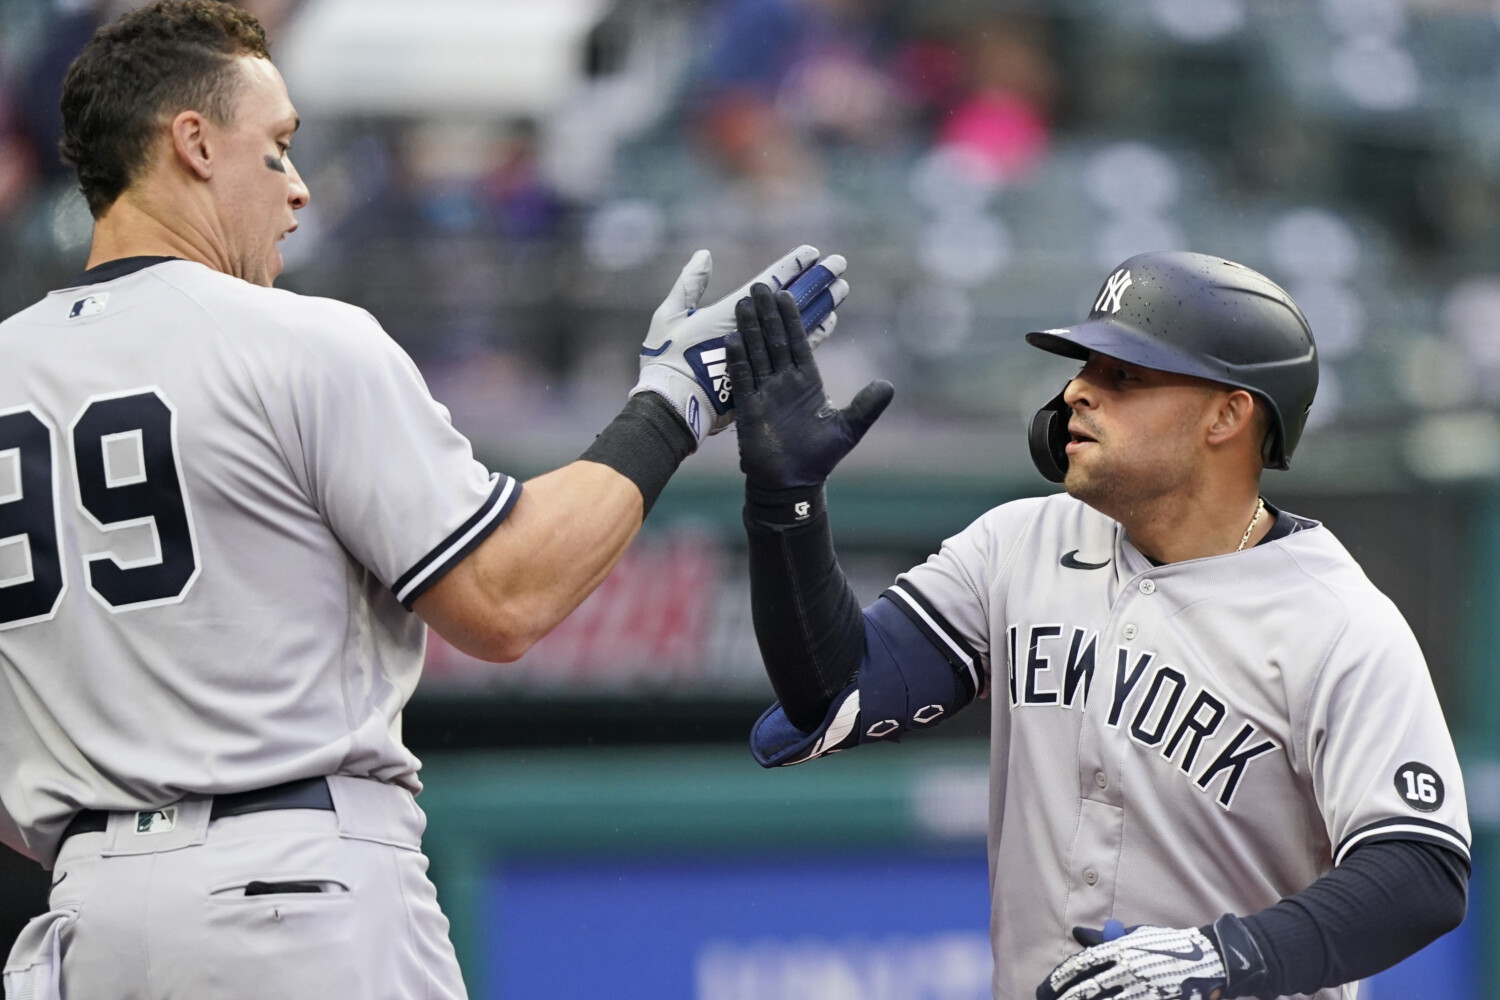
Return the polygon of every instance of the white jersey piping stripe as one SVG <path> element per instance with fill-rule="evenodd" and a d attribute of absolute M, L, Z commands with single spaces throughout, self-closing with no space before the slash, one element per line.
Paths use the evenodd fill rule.
<path fill-rule="evenodd" d="M 1457 831 L 1447 824 L 1438 821 L 1415 816 L 1402 816 L 1371 822 L 1349 834 L 1339 846 L 1335 853 L 1342 853 L 1343 844 L 1353 838 L 1389 827 L 1417 827 L 1457 835 Z M 1467 848 L 1469 842 L 1460 836 Z"/>
<path fill-rule="evenodd" d="M 472 544 L 494 529 L 511 508 L 513 496 L 519 488 L 518 480 L 502 476 L 503 484 L 498 483 L 486 504 L 478 513 L 477 520 L 447 540 L 420 562 L 397 584 L 396 597 L 404 605 L 409 606 L 428 581 L 447 569 L 450 561 L 467 552 Z"/>
<path fill-rule="evenodd" d="M 947 629 L 941 625 L 909 594 L 898 585 L 891 585 L 887 591 L 898 596 L 920 617 L 960 660 L 966 666 L 977 693 L 981 687 L 974 660 L 952 637 Z"/>
<path fill-rule="evenodd" d="M 1347 838 L 1334 859 L 1335 865 L 1341 864 L 1353 848 L 1374 838 L 1417 840 L 1436 843 L 1454 850 L 1467 860 L 1471 857 L 1469 847 L 1462 837 L 1449 829 L 1412 823 L 1389 822 L 1363 830 Z"/>

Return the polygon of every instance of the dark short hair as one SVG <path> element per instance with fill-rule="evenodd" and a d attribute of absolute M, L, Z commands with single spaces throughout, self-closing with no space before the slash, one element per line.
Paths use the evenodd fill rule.
<path fill-rule="evenodd" d="M 270 58 L 264 29 L 251 14 L 218 0 L 157 0 L 98 28 L 65 75 L 61 100 L 63 131 L 60 147 L 64 160 L 75 167 L 82 193 L 96 219 L 122 194 L 145 166 L 155 134 L 163 123 L 184 110 L 196 110 L 218 123 L 229 124 L 238 81 L 232 60 L 243 55 Z"/>

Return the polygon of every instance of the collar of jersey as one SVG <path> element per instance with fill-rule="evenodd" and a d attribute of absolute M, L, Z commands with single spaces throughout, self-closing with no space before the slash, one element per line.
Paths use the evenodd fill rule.
<path fill-rule="evenodd" d="M 120 258 L 102 263 L 86 270 L 76 277 L 67 287 L 76 287 L 111 281 L 161 263 L 183 259 L 173 256 L 157 256 L 143 255 Z"/>
<path fill-rule="evenodd" d="M 1276 517 L 1270 530 L 1256 545 L 1266 544 L 1286 537 L 1293 533 L 1316 525 L 1316 522 L 1298 515 L 1283 512 L 1269 501 L 1265 501 L 1266 511 Z M 1153 567 L 1160 568 L 1166 564 L 1140 553 Z"/>

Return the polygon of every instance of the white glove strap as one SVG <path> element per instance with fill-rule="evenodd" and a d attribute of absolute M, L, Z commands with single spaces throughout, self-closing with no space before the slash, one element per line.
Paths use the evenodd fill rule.
<path fill-rule="evenodd" d="M 654 392 L 663 397 L 683 420 L 699 445 L 711 431 L 715 414 L 706 391 L 697 380 L 661 364 L 651 364 L 642 368 L 638 382 L 629 395 L 633 396 L 642 392 Z"/>

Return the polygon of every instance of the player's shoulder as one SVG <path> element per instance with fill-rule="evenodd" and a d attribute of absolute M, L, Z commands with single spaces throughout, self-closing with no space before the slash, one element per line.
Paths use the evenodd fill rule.
<path fill-rule="evenodd" d="M 1009 535 L 1019 532 L 1035 531 L 1070 537 L 1076 536 L 1111 535 L 1118 527 L 1117 522 L 1064 492 L 1021 498 L 1004 503 L 992 508 L 978 519 L 974 524 Z"/>
<path fill-rule="evenodd" d="M 259 340 L 292 337 L 303 349 L 324 342 L 335 347 L 347 343 L 354 346 L 371 338 L 386 338 L 383 329 L 365 309 L 331 298 L 306 295 L 279 288 L 260 286 L 196 263 L 173 261 L 150 270 L 150 276 L 198 305 L 217 327 L 232 336 L 245 336 Z"/>
<path fill-rule="evenodd" d="M 1381 623 L 1404 625 L 1404 621 L 1391 600 L 1372 582 L 1354 557 L 1327 526 L 1314 522 L 1306 522 L 1308 526 L 1267 544 L 1266 548 L 1280 555 L 1285 569 L 1280 586 L 1285 590 L 1297 592 L 1299 602 L 1324 614 L 1341 615 L 1346 622 L 1358 622 L 1361 628 L 1378 628 Z"/>
<path fill-rule="evenodd" d="M 1065 493 L 1055 494 L 1021 498 L 997 505 L 978 517 L 962 533 L 949 541 L 968 545 L 982 552 L 997 565 L 1008 561 L 1023 551 L 1049 552 L 1055 549 L 1059 555 L 1071 548 L 1091 550 L 1112 550 L 1118 529 L 1116 522 Z"/>
<path fill-rule="evenodd" d="M 999 522 L 1032 521 L 1044 518 L 1049 521 L 1066 521 L 1089 516 L 1105 519 L 1101 514 L 1064 492 L 1043 495 L 1023 497 L 1005 502 L 989 509 L 980 519 Z"/>

